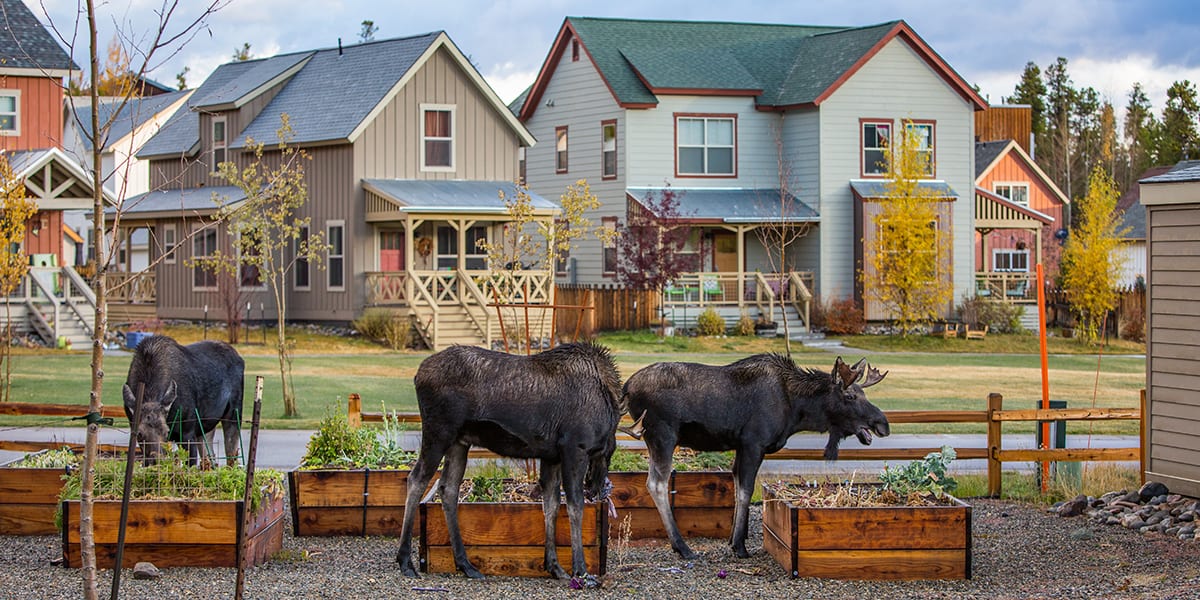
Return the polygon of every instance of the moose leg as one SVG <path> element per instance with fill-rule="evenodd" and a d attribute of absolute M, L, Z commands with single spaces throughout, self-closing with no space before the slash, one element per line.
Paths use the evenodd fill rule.
<path fill-rule="evenodd" d="M 470 562 L 466 553 L 460 530 L 458 516 L 459 489 L 463 479 L 468 456 L 469 444 L 459 442 L 450 446 L 445 457 L 443 474 L 439 483 L 441 494 L 443 511 L 445 516 L 452 550 L 456 566 L 470 579 L 481 579 L 485 577 Z"/>
<path fill-rule="evenodd" d="M 563 491 L 566 498 L 567 509 L 570 525 L 570 535 L 572 551 L 572 575 L 581 577 L 587 575 L 586 563 L 583 551 L 582 532 L 584 494 L 583 485 L 587 468 L 587 455 L 580 452 L 579 456 L 567 455 L 561 466 Z"/>
<path fill-rule="evenodd" d="M 543 459 L 540 464 L 540 475 L 539 480 L 542 492 L 543 500 L 545 543 L 544 568 L 552 576 L 559 579 L 567 578 L 567 574 L 562 568 L 557 558 L 556 545 L 556 525 L 560 501 L 560 491 L 562 480 L 561 464 L 553 464 Z"/>
<path fill-rule="evenodd" d="M 647 437 L 647 446 L 649 453 L 649 466 L 647 482 L 647 488 L 659 514 L 673 549 L 683 558 L 689 560 L 695 559 L 696 555 L 692 552 L 680 533 L 671 508 L 669 491 L 672 462 L 672 454 L 674 450 L 674 440 L 669 445 L 660 444 L 658 440 Z"/>
<path fill-rule="evenodd" d="M 445 453 L 448 443 L 433 440 L 433 436 L 423 437 L 421 448 L 416 462 L 411 469 L 407 481 L 407 493 L 401 533 L 401 542 L 396 559 L 404 575 L 411 577 L 418 577 L 412 561 L 412 531 L 420 500 Z"/>
<path fill-rule="evenodd" d="M 731 542 L 732 549 L 735 555 L 740 558 L 748 558 L 750 555 L 745 546 L 746 539 L 748 535 L 748 526 L 749 506 L 757 473 L 763 459 L 763 454 L 761 450 L 743 447 L 736 452 L 733 469 L 735 488 L 735 511 Z"/>

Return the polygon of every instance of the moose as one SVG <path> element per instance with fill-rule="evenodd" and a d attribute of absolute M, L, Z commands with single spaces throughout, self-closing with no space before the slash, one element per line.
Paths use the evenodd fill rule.
<path fill-rule="evenodd" d="M 555 578 L 567 578 L 555 551 L 555 532 L 561 489 L 567 505 L 572 553 L 571 575 L 587 575 L 582 541 L 583 497 L 602 499 L 609 489 L 608 463 L 615 448 L 615 433 L 622 411 L 620 377 L 607 348 L 589 342 L 567 344 L 530 356 L 512 355 L 476 347 L 454 346 L 431 355 L 420 364 L 414 380 L 423 429 L 418 457 L 410 472 L 397 561 L 404 575 L 416 577 L 411 554 L 412 527 L 420 499 L 439 463 L 445 458 L 439 489 L 456 567 L 471 579 L 484 577 L 467 558 L 458 523 L 458 490 L 463 479 L 470 446 L 480 446 L 506 457 L 538 459 L 545 521 L 544 569 Z"/>
<path fill-rule="evenodd" d="M 163 444 L 169 441 L 187 445 L 189 452 L 189 464 L 196 466 L 208 457 L 216 425 L 221 424 L 227 462 L 233 464 L 237 462 L 244 386 L 244 361 L 231 345 L 217 341 L 203 341 L 183 346 L 170 337 L 156 335 L 145 339 L 136 347 L 122 392 L 125 412 L 132 423 L 136 404 L 135 390 L 144 383 L 144 394 L 137 430 L 137 441 L 142 450 L 144 464 L 153 464 L 161 456 Z"/>
<path fill-rule="evenodd" d="M 778 354 L 757 354 L 724 366 L 668 362 L 653 364 L 633 374 L 625 384 L 622 399 L 635 423 L 628 431 L 636 437 L 644 437 L 649 455 L 648 489 L 666 529 L 673 549 L 686 560 L 696 557 L 681 536 L 669 504 L 668 485 L 675 446 L 683 446 L 701 451 L 736 450 L 733 471 L 736 493 L 731 545 L 736 557 L 750 557 L 745 547 L 748 527 L 749 505 L 757 473 L 766 454 L 780 450 L 791 435 L 799 431 L 829 432 L 824 455 L 827 460 L 836 460 L 841 440 L 854 434 L 864 446 L 871 444 L 873 434 L 883 437 L 891 433 L 884 413 L 868 401 L 863 391 L 886 377 L 862 360 L 850 367 L 838 356 L 831 373 L 797 367 L 791 359 Z"/>

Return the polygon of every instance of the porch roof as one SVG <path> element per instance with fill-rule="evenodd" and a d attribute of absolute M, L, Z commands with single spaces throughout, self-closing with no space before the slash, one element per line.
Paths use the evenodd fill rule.
<path fill-rule="evenodd" d="M 409 213 L 474 213 L 503 214 L 507 211 L 504 201 L 500 196 L 501 191 L 506 198 L 515 198 L 518 192 L 517 186 L 511 181 L 471 181 L 376 179 L 363 179 L 363 185 L 366 190 L 395 205 L 397 211 Z M 559 205 L 543 198 L 530 190 L 524 190 L 530 198 L 534 213 L 551 214 L 559 212 Z"/>
<path fill-rule="evenodd" d="M 994 193 L 980 187 L 976 187 L 976 229 L 995 228 L 1010 228 L 1016 223 L 1023 222 L 1040 228 L 1041 224 L 1049 225 L 1056 221 L 1053 217 L 1031 208 L 1014 202 L 1007 198 Z"/>
<path fill-rule="evenodd" d="M 627 196 L 646 209 L 653 196 L 669 189 L 674 193 L 678 202 L 677 210 L 681 221 L 697 223 L 732 223 L 819 222 L 820 218 L 818 212 L 788 192 L 785 206 L 780 207 L 780 189 L 728 188 L 675 188 L 630 187 L 626 189 Z"/>
<path fill-rule="evenodd" d="M 206 186 L 204 187 L 152 191 L 127 198 L 122 207 L 122 215 L 128 217 L 146 218 L 159 217 L 178 217 L 210 213 L 224 206 L 245 200 L 245 192 L 237 186 Z M 112 214 L 116 210 L 110 207 L 106 212 Z"/>
<path fill-rule="evenodd" d="M 850 185 L 856 195 L 861 198 L 884 198 L 888 197 L 887 188 L 888 179 L 859 180 L 850 180 Z M 932 196 L 938 196 L 956 199 L 960 197 L 958 193 L 944 181 L 938 180 L 928 180 L 917 183 L 920 189 Z"/>

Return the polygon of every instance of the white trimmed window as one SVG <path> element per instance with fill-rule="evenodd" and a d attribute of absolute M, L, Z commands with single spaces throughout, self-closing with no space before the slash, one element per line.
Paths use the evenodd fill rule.
<path fill-rule="evenodd" d="M 731 116 L 677 116 L 676 121 L 676 171 L 679 176 L 736 176 L 736 118 Z"/>
<path fill-rule="evenodd" d="M 930 122 L 921 122 L 905 121 L 905 135 L 913 135 L 917 137 L 917 151 L 922 160 L 922 164 L 926 167 L 923 174 L 928 177 L 933 177 L 936 172 L 936 156 L 934 143 L 935 135 L 934 124 Z"/>
<path fill-rule="evenodd" d="M 345 291 L 344 238 L 344 221 L 327 221 L 327 243 L 329 243 L 327 269 L 327 291 Z"/>
<path fill-rule="evenodd" d="M 178 244 L 176 223 L 163 224 L 162 235 L 162 244 L 163 260 L 164 264 L 176 264 L 176 255 L 175 250 Z"/>
<path fill-rule="evenodd" d="M 555 165 L 555 172 L 559 174 L 568 172 L 568 126 L 558 126 L 555 131 L 556 140 Z"/>
<path fill-rule="evenodd" d="M 617 125 L 616 121 L 605 121 L 601 123 L 602 133 L 602 179 L 612 179 L 617 177 Z"/>
<path fill-rule="evenodd" d="M 886 157 L 891 138 L 892 125 L 891 121 L 863 121 L 861 125 L 862 133 L 862 175 L 886 175 Z"/>
<path fill-rule="evenodd" d="M 450 105 L 421 104 L 422 122 L 421 171 L 454 171 L 455 106 Z"/>
<path fill-rule="evenodd" d="M 308 225 L 302 225 L 299 229 L 299 235 L 294 241 L 294 250 L 296 258 L 294 265 L 294 277 L 293 286 L 296 291 L 307 291 L 311 289 L 310 270 L 310 264 L 308 258 L 301 255 L 306 249 L 309 242 L 310 230 Z"/>
<path fill-rule="evenodd" d="M 237 242 L 239 290 L 260 290 L 265 289 L 265 284 L 262 279 L 260 266 L 256 264 L 250 264 L 242 262 L 242 257 L 251 257 L 258 256 L 261 250 L 254 240 L 256 234 L 252 232 L 246 232 L 239 234 Z"/>
<path fill-rule="evenodd" d="M 603 258 L 602 269 L 604 275 L 614 275 L 617 269 L 617 265 L 618 251 L 616 243 L 616 236 L 618 221 L 616 217 L 602 217 L 602 227 L 608 235 L 606 240 L 603 244 Z"/>
<path fill-rule="evenodd" d="M 1029 206 L 1029 184 L 1022 182 L 998 182 L 994 184 L 994 191 L 997 195 L 1002 196 L 1021 206 Z"/>
<path fill-rule="evenodd" d="M 19 135 L 20 131 L 19 123 L 20 103 L 20 90 L 0 90 L 0 135 L 11 136 Z"/>
<path fill-rule="evenodd" d="M 211 171 L 216 174 L 219 170 L 219 165 L 223 162 L 227 162 L 227 142 L 226 119 L 223 117 L 215 117 L 212 121 L 212 154 Z"/>
<path fill-rule="evenodd" d="M 217 230 L 215 226 L 204 228 L 200 225 L 195 225 L 192 241 L 192 258 L 194 262 L 192 269 L 193 273 L 193 291 L 213 291 L 217 289 L 217 275 L 215 271 L 199 262 L 203 259 L 211 258 L 217 251 Z"/>
<path fill-rule="evenodd" d="M 993 270 L 999 272 L 1029 272 L 1029 250 L 1007 249 L 995 249 L 993 252 Z"/>

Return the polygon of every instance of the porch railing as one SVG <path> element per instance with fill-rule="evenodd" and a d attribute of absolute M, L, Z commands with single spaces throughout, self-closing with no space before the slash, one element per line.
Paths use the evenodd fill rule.
<path fill-rule="evenodd" d="M 108 301 L 113 303 L 132 304 L 154 304 L 156 300 L 156 273 L 150 270 L 135 273 L 113 272 L 105 273 L 105 278 Z"/>
<path fill-rule="evenodd" d="M 993 300 L 1017 303 L 1036 302 L 1037 288 L 1036 274 L 1024 272 L 976 272 L 976 296 Z"/>
<path fill-rule="evenodd" d="M 810 326 L 810 309 L 814 276 L 811 271 L 790 271 L 781 273 L 745 272 L 732 272 L 684 273 L 664 290 L 664 301 L 667 305 L 680 304 L 718 308 L 722 307 L 755 308 L 763 315 L 775 315 L 777 306 L 789 305 L 794 308 L 806 327 Z"/>

